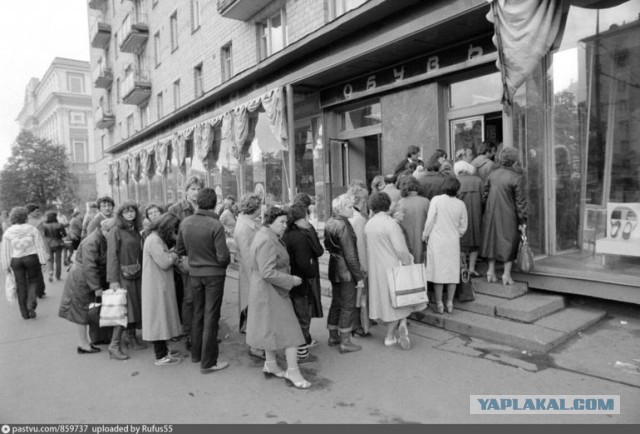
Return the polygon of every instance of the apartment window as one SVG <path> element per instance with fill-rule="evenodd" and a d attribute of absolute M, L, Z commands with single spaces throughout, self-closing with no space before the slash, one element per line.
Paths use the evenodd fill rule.
<path fill-rule="evenodd" d="M 277 52 L 284 48 L 287 44 L 287 27 L 285 10 L 281 9 L 278 13 L 257 24 L 259 55 L 261 61 L 262 60 L 276 52 Z"/>
<path fill-rule="evenodd" d="M 157 118 L 160 119 L 164 116 L 163 105 L 164 107 L 163 98 L 163 93 L 161 92 L 157 94 Z"/>
<path fill-rule="evenodd" d="M 78 112 L 70 111 L 70 124 L 73 126 L 86 126 L 86 117 L 84 112 Z"/>
<path fill-rule="evenodd" d="M 349 11 L 358 7 L 365 3 L 368 0 L 331 0 L 329 3 L 330 10 L 329 13 L 331 19 L 334 19 L 344 14 Z"/>
<path fill-rule="evenodd" d="M 232 45 L 230 41 L 229 43 L 222 47 L 220 56 L 221 60 L 221 75 L 222 81 L 229 80 L 233 75 L 232 52 Z"/>
<path fill-rule="evenodd" d="M 190 1 L 191 7 L 191 14 L 192 32 L 194 32 L 200 28 L 200 0 L 192 0 Z"/>
<path fill-rule="evenodd" d="M 180 106 L 180 80 L 176 80 L 173 85 L 173 94 L 174 110 L 177 110 Z"/>
<path fill-rule="evenodd" d="M 76 93 L 84 93 L 85 91 L 84 75 L 82 74 L 67 72 L 67 87 L 69 92 Z"/>
<path fill-rule="evenodd" d="M 133 114 L 130 114 L 127 118 L 126 127 L 126 131 L 127 137 L 133 135 L 134 131 L 134 119 Z"/>
<path fill-rule="evenodd" d="M 148 104 L 144 105 L 144 106 L 140 107 L 140 123 L 141 129 L 143 129 L 147 127 L 149 123 L 149 108 Z"/>
<path fill-rule="evenodd" d="M 199 97 L 204 93 L 203 88 L 203 72 L 202 70 L 203 66 L 201 62 L 200 64 L 195 67 L 194 68 L 194 94 L 195 98 Z"/>
<path fill-rule="evenodd" d="M 160 65 L 161 61 L 161 44 L 160 33 L 159 31 L 155 33 L 154 38 L 154 57 L 155 65 L 156 67 Z"/>
<path fill-rule="evenodd" d="M 75 140 L 75 139 L 71 142 L 73 143 L 74 161 L 76 163 L 83 163 L 87 162 L 86 157 L 86 141 L 82 140 Z"/>
<path fill-rule="evenodd" d="M 171 46 L 172 52 L 176 50 L 178 47 L 178 32 L 177 15 L 177 11 L 170 16 L 170 26 Z"/>

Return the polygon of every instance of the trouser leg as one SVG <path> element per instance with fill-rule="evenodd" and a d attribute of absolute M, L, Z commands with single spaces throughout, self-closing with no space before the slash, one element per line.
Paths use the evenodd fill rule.
<path fill-rule="evenodd" d="M 357 289 L 354 282 L 343 282 L 339 284 L 340 286 L 340 290 L 339 301 L 340 309 L 338 325 L 339 331 L 342 333 L 347 333 L 351 332 L 354 319 Z"/>
<path fill-rule="evenodd" d="M 168 349 L 167 344 L 165 340 L 161 340 L 157 341 L 153 341 L 155 356 L 156 360 L 159 360 L 167 356 L 168 353 Z"/>
<path fill-rule="evenodd" d="M 291 296 L 291 299 L 296 316 L 305 340 L 306 345 L 311 343 L 310 329 L 311 313 L 310 306 L 307 295 L 298 295 L 296 294 Z"/>
<path fill-rule="evenodd" d="M 207 369 L 217 364 L 219 351 L 217 339 L 221 307 L 224 291 L 225 274 L 221 276 L 212 276 L 207 279 L 205 294 L 205 303 L 203 341 L 201 369 Z"/>

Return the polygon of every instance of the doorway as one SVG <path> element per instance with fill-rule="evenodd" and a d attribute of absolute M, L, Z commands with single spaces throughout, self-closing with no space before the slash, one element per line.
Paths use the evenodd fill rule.
<path fill-rule="evenodd" d="M 482 142 L 491 142 L 497 145 L 502 143 L 503 132 L 502 123 L 502 112 L 492 112 L 475 115 L 470 117 L 460 118 L 450 120 L 450 144 L 449 155 L 451 159 L 455 159 L 455 152 L 460 149 L 469 148 L 473 150 L 474 155 L 478 155 L 479 148 Z"/>
<path fill-rule="evenodd" d="M 347 139 L 330 139 L 330 175 L 331 197 L 334 198 L 346 192 L 351 182 L 358 180 L 365 182 L 368 188 L 370 186 L 373 178 L 382 173 L 381 158 L 381 134 L 376 134 L 359 137 L 354 137 Z"/>

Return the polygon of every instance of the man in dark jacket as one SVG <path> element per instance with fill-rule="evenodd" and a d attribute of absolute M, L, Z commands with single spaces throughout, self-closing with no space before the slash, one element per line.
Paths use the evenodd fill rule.
<path fill-rule="evenodd" d="M 185 270 L 181 272 L 174 268 L 174 281 L 176 289 L 176 298 L 184 333 L 187 335 L 186 347 L 187 351 L 191 351 L 191 341 L 190 337 L 191 325 L 193 317 L 193 308 L 191 287 L 189 273 Z M 198 195 L 204 187 L 204 182 L 202 178 L 196 175 L 192 175 L 187 180 L 185 184 L 185 199 L 169 207 L 168 212 L 174 214 L 181 222 L 186 218 L 194 214 L 196 209 Z"/>
<path fill-rule="evenodd" d="M 332 215 L 325 225 L 324 244 L 330 255 L 328 270 L 328 277 L 332 284 L 332 301 L 328 316 L 327 325 L 330 333 L 329 346 L 340 344 L 340 353 L 359 351 L 361 346 L 353 344 L 350 340 L 356 305 L 357 288 L 364 288 L 364 276 L 360 267 L 355 232 L 348 219 L 353 216 L 353 201 L 348 195 L 344 194 L 332 200 Z"/>
<path fill-rule="evenodd" d="M 192 362 L 201 362 L 201 373 L 209 373 L 226 368 L 229 364 L 218 360 L 218 351 L 217 334 L 225 282 L 226 268 L 230 261 L 230 254 L 227 247 L 224 228 L 217 218 L 214 212 L 217 200 L 215 191 L 210 188 L 205 188 L 199 192 L 197 200 L 197 210 L 195 214 L 184 219 L 180 226 L 176 246 L 177 254 L 188 256 L 189 272 L 193 302 L 193 317 L 191 331 L 191 348 Z"/>

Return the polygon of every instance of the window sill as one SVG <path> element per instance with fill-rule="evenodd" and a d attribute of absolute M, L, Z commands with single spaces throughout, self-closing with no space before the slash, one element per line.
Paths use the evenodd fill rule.
<path fill-rule="evenodd" d="M 192 35 L 197 32 L 198 32 L 198 31 L 201 27 L 199 24 L 198 27 L 194 28 L 193 27 L 191 33 Z"/>
<path fill-rule="evenodd" d="M 178 50 L 179 46 L 175 46 L 177 47 L 172 48 L 171 53 L 172 54 L 176 51 Z"/>

